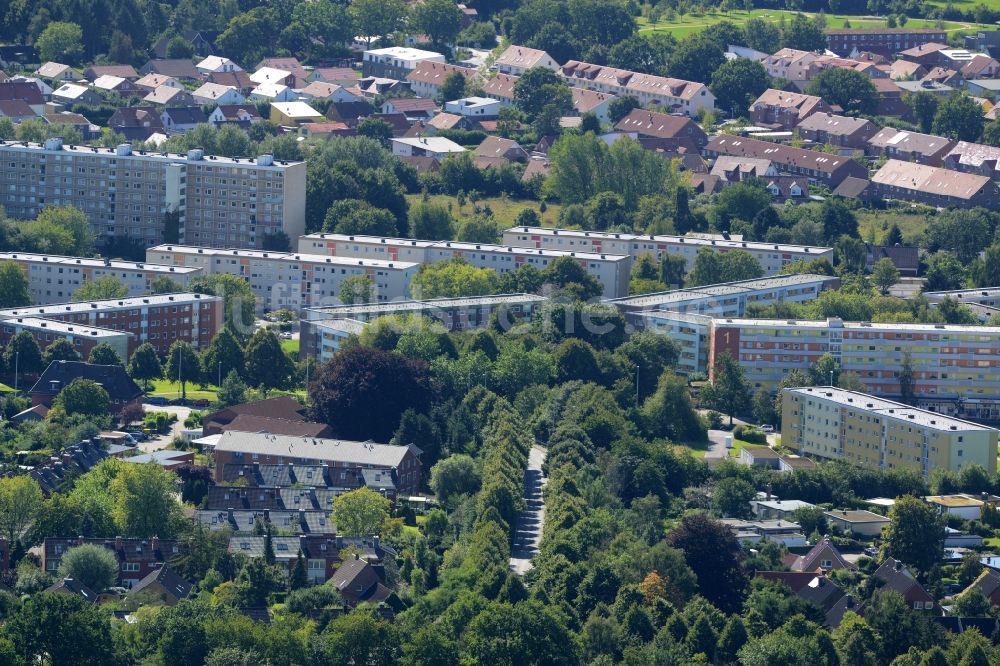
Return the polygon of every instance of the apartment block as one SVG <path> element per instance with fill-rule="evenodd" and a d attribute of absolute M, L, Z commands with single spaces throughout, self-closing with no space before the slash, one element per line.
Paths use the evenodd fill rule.
<path fill-rule="evenodd" d="M 947 34 L 943 29 L 894 28 L 855 29 L 826 29 L 827 45 L 830 50 L 840 55 L 847 56 L 855 52 L 867 51 L 889 56 L 927 43 L 938 42 L 947 43 Z"/>
<path fill-rule="evenodd" d="M 110 345 L 122 359 L 127 359 L 130 351 L 136 347 L 135 337 L 132 333 L 53 320 L 31 317 L 16 317 L 4 319 L 0 324 L 0 344 L 6 346 L 14 335 L 22 331 L 30 333 L 43 353 L 50 344 L 61 338 L 66 338 L 82 358 L 86 359 L 93 348 L 102 343 Z"/>
<path fill-rule="evenodd" d="M 572 60 L 565 63 L 557 72 L 571 86 L 619 96 L 630 96 L 636 98 L 641 107 L 653 107 L 666 112 L 679 112 L 694 118 L 701 109 L 714 110 L 716 98 L 705 84 L 701 83 L 637 72 Z"/>
<path fill-rule="evenodd" d="M 157 277 L 165 277 L 185 287 L 193 277 L 201 273 L 201 269 L 178 266 L 169 266 L 146 263 L 26 253 L 0 253 L 0 261 L 15 261 L 25 273 L 32 302 L 37 305 L 43 305 L 67 302 L 76 290 L 86 282 L 106 276 L 112 276 L 121 281 L 128 290 L 128 298 L 151 293 L 151 284 Z"/>
<path fill-rule="evenodd" d="M 450 331 L 465 330 L 487 326 L 495 313 L 501 326 L 511 327 L 529 317 L 548 300 L 544 297 L 530 294 L 513 294 L 493 296 L 430 299 L 422 301 L 409 300 L 367 304 L 337 306 L 306 309 L 300 325 L 300 358 L 312 357 L 324 361 L 331 357 L 350 334 L 359 334 L 367 323 L 381 316 L 394 315 L 414 315 L 428 317 L 441 323 Z"/>
<path fill-rule="evenodd" d="M 343 281 L 350 276 L 368 276 L 375 286 L 378 300 L 405 298 L 410 281 L 418 268 L 418 264 L 405 261 L 386 261 L 367 259 L 350 259 L 325 255 L 245 250 L 227 250 L 181 245 L 161 245 L 147 249 L 147 259 L 173 266 L 183 266 L 200 269 L 206 274 L 230 274 L 246 279 L 257 299 L 258 311 L 288 308 L 295 310 L 339 303 L 338 298 Z"/>
<path fill-rule="evenodd" d="M 215 478 L 218 483 L 224 480 L 226 466 L 260 463 L 260 465 L 326 465 L 330 473 L 337 473 L 341 468 L 391 471 L 396 481 L 397 493 L 410 494 L 418 491 L 421 477 L 420 449 L 413 444 L 402 446 L 309 437 L 300 437 L 233 431 L 225 431 L 215 447 Z"/>
<path fill-rule="evenodd" d="M 497 245 L 353 235 L 327 234 L 303 235 L 299 240 L 299 251 L 343 257 L 365 258 L 423 263 L 433 263 L 458 258 L 464 259 L 474 266 L 482 268 L 491 268 L 501 273 L 515 270 L 523 265 L 530 265 L 542 270 L 556 259 L 565 256 L 572 257 L 603 284 L 603 297 L 613 298 L 627 296 L 631 269 L 631 257 L 624 254 L 593 252 L 580 249 L 576 251 L 541 249 L 528 249 L 521 244 Z"/>
<path fill-rule="evenodd" d="M 782 443 L 800 454 L 823 459 L 842 459 L 865 467 L 882 470 L 901 469 L 917 471 L 926 477 L 935 469 L 957 471 L 971 465 L 979 465 L 989 470 L 996 469 L 998 433 L 996 429 L 866 394 L 830 387 L 786 388 L 782 394 Z"/>
<path fill-rule="evenodd" d="M 23 318 L 36 318 L 100 328 L 129 334 L 129 355 L 139 343 L 150 342 L 161 356 L 167 354 L 171 345 L 177 340 L 187 341 L 197 349 L 206 349 L 224 324 L 223 299 L 215 296 L 195 293 L 177 293 L 132 298 L 103 300 L 5 309 L 0 311 L 0 320 Z"/>
<path fill-rule="evenodd" d="M 699 249 L 708 248 L 721 253 L 734 250 L 746 251 L 759 261 L 767 275 L 778 273 L 785 264 L 798 260 L 810 261 L 823 258 L 833 264 L 834 253 L 833 248 L 713 239 L 680 236 L 650 235 L 558 229 L 535 227 L 515 227 L 504 231 L 503 243 L 515 246 L 575 252 L 608 253 L 636 258 L 647 253 L 658 259 L 665 253 L 682 256 L 686 259 L 686 271 L 692 268 Z"/>
<path fill-rule="evenodd" d="M 112 149 L 64 144 L 58 137 L 39 143 L 0 141 L 0 203 L 13 218 L 33 218 L 48 205 L 74 205 L 87 213 L 100 244 L 121 237 L 146 247 L 160 243 L 175 234 L 180 242 L 219 247 L 262 248 L 265 238 L 282 233 L 293 239 L 304 233 L 306 163 L 284 162 L 265 154 L 254 158 L 230 158 L 206 155 L 198 148 L 181 155 L 133 150 L 128 143 Z M 167 215 L 176 216 L 177 230 L 167 229 Z"/>
<path fill-rule="evenodd" d="M 901 396 L 899 377 L 905 355 L 909 354 L 913 375 L 913 391 L 919 406 L 939 413 L 985 420 L 1000 420 L 1000 327 L 862 322 L 845 322 L 836 317 L 821 321 L 785 320 L 720 319 L 703 317 L 703 324 L 709 326 L 709 353 L 707 369 L 709 374 L 721 352 L 729 352 L 745 369 L 747 378 L 753 386 L 771 389 L 792 369 L 808 370 L 823 354 L 830 353 L 844 371 L 855 374 L 868 391 L 876 395 L 894 398 Z"/>

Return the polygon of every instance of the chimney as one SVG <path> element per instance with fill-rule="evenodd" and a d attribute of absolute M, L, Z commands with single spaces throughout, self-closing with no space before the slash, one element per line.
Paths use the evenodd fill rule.
<path fill-rule="evenodd" d="M 123 540 L 124 539 L 120 536 L 116 536 L 115 539 L 115 547 L 116 551 L 122 551 L 124 547 Z"/>
<path fill-rule="evenodd" d="M 150 540 L 151 548 L 154 554 L 160 550 L 160 541 L 157 536 L 153 536 Z"/>
<path fill-rule="evenodd" d="M 359 560 L 360 559 L 359 554 L 360 553 L 355 552 L 354 557 L 355 560 Z"/>
<path fill-rule="evenodd" d="M 380 537 L 377 535 L 373 535 L 372 540 L 373 545 L 373 549 L 377 551 L 380 549 Z"/>

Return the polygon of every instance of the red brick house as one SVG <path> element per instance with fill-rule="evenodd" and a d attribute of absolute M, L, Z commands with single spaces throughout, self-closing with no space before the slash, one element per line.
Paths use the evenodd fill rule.
<path fill-rule="evenodd" d="M 123 367 L 95 365 L 79 361 L 53 361 L 43 372 L 29 392 L 33 405 L 44 405 L 50 408 L 55 398 L 63 388 L 78 378 L 87 379 L 99 384 L 107 391 L 111 402 L 112 413 L 119 416 L 128 405 L 141 406 L 143 391 L 128 375 Z"/>
<path fill-rule="evenodd" d="M 41 558 L 42 572 L 52 576 L 58 571 L 63 555 L 71 548 L 82 545 L 95 545 L 104 547 L 113 552 L 118 562 L 118 582 L 124 587 L 130 587 L 141 580 L 160 567 L 169 559 L 182 552 L 183 546 L 177 542 L 170 540 L 162 540 L 156 537 L 144 539 L 116 537 L 112 539 L 94 538 L 59 538 L 47 537 L 43 543 Z"/>

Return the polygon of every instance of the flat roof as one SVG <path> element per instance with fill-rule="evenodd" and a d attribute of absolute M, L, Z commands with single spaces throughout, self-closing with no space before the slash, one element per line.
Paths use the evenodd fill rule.
<path fill-rule="evenodd" d="M 285 161 L 274 159 L 272 164 L 257 164 L 257 158 L 233 158 L 222 156 L 200 154 L 197 158 L 193 158 L 186 154 L 130 150 L 126 155 L 119 154 L 116 148 L 105 148 L 71 144 L 60 142 L 58 148 L 46 148 L 46 144 L 8 140 L 0 142 L 0 148 L 5 148 L 49 152 L 60 152 L 84 155 L 102 155 L 110 157 L 126 157 L 132 159 L 141 159 L 213 165 L 232 165 L 251 166 L 259 168 L 275 169 L 303 163 L 299 162 Z"/>
<path fill-rule="evenodd" d="M 119 299 L 113 299 L 51 304 L 47 305 L 6 309 L 0 310 L 0 316 L 9 317 L 23 316 L 31 317 L 35 316 L 40 317 L 63 314 L 86 312 L 97 310 L 113 310 L 135 308 L 150 305 L 164 305 L 186 303 L 202 300 L 207 301 L 221 301 L 222 298 L 212 295 L 184 292 L 183 293 L 165 294 Z"/>
<path fill-rule="evenodd" d="M 862 330 L 871 329 L 889 331 L 920 333 L 967 333 L 985 336 L 1000 336 L 1000 327 L 961 325 L 918 323 L 849 322 L 833 318 L 825 320 L 798 320 L 731 318 L 715 317 L 714 322 L 721 325 L 730 324 L 748 328 L 754 327 L 763 328 L 775 327 L 786 328 L 805 328 L 849 330 Z"/>
<path fill-rule="evenodd" d="M 359 335 L 367 325 L 366 323 L 358 320 L 347 318 L 328 319 L 316 320 L 311 322 L 314 326 L 335 330 L 342 331 L 349 334 Z"/>
<path fill-rule="evenodd" d="M 715 297 L 726 294 L 742 294 L 788 286 L 821 283 L 838 280 L 836 276 L 827 276 L 815 274 L 796 274 L 792 275 L 781 275 L 768 278 L 761 278 L 666 291 L 612 299 L 606 302 L 624 306 L 644 306 Z"/>
<path fill-rule="evenodd" d="M 364 266 L 400 269 L 414 268 L 419 267 L 418 263 L 402 261 L 391 261 L 376 259 L 363 259 L 313 254 L 234 249 L 224 249 L 198 246 L 176 245 L 159 245 L 147 249 L 147 253 L 152 252 L 170 252 L 191 255 L 200 255 L 214 257 L 241 257 L 291 262 L 324 263 L 341 265 Z"/>
<path fill-rule="evenodd" d="M 926 502 L 937 504 L 948 507 L 981 507 L 985 503 L 984 501 L 961 495 L 941 495 L 933 496 L 924 496 Z"/>
<path fill-rule="evenodd" d="M 512 227 L 504 233 L 528 233 L 534 235 L 580 237 L 615 240 L 623 240 L 632 242 L 641 241 L 648 241 L 673 244 L 686 244 L 696 246 L 718 247 L 764 251 L 775 251 L 819 254 L 832 252 L 832 248 L 828 247 L 765 243 L 761 242 L 708 239 L 689 236 L 663 235 L 647 235 L 562 229 L 535 227 Z"/>
<path fill-rule="evenodd" d="M 332 460 L 397 468 L 410 448 L 406 446 L 400 446 L 343 440 L 306 437 L 297 437 L 260 433 L 252 433 L 233 431 L 225 431 L 215 447 L 215 452 L 234 452 L 271 455 L 289 458 L 299 458 L 313 460 Z"/>
<path fill-rule="evenodd" d="M 31 317 L 17 317 L 3 320 L 0 324 L 6 326 L 12 325 L 35 330 L 43 330 L 61 334 L 69 334 L 97 338 L 105 338 L 121 336 L 130 336 L 134 334 L 128 332 L 84 325 L 56 320 Z"/>
<path fill-rule="evenodd" d="M 989 288 L 950 290 L 926 292 L 922 295 L 929 297 L 952 297 L 961 300 L 967 298 L 992 297 L 1000 297 L 1000 287 L 991 287 Z"/>
<path fill-rule="evenodd" d="M 38 254 L 19 252 L 0 253 L 0 261 L 7 260 L 40 263 L 67 265 L 95 268 L 107 268 L 117 270 L 137 270 L 170 273 L 191 273 L 198 272 L 199 268 L 176 266 L 142 262 L 131 262 L 116 260 L 110 260 L 54 255 Z"/>
<path fill-rule="evenodd" d="M 379 56 L 388 56 L 402 60 L 422 60 L 434 58 L 444 58 L 443 54 L 436 52 L 408 47 L 393 46 L 379 49 L 372 49 L 364 51 L 364 54 L 369 54 Z"/>
<path fill-rule="evenodd" d="M 422 300 L 403 300 L 380 303 L 356 304 L 310 308 L 306 310 L 313 312 L 347 316 L 352 313 L 404 312 L 440 308 L 473 307 L 481 305 L 491 305 L 499 303 L 533 303 L 546 301 L 546 297 L 532 294 L 506 294 L 501 295 L 466 297 L 442 298 Z"/>
<path fill-rule="evenodd" d="M 995 429 L 960 419 L 863 393 L 832 387 L 802 387 L 784 389 L 788 392 L 815 397 L 849 407 L 856 408 L 889 418 L 916 424 L 933 429 L 947 432 L 958 431 L 995 431 Z"/>
<path fill-rule="evenodd" d="M 875 522 L 880 523 L 888 523 L 890 518 L 865 510 L 834 510 L 825 512 L 826 516 L 852 523 L 871 523 Z"/>
<path fill-rule="evenodd" d="M 533 248 L 501 245 L 468 243 L 453 241 L 437 241 L 358 235 L 348 235 L 328 233 L 306 234 L 299 238 L 315 240 L 330 240 L 349 243 L 354 242 L 367 244 L 406 247 L 415 247 L 427 249 L 452 249 L 466 251 L 475 251 L 556 257 L 571 256 L 591 261 L 630 261 L 631 257 L 627 255 Z"/>

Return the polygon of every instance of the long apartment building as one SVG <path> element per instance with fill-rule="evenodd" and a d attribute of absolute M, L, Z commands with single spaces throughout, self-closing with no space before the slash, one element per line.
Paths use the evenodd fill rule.
<path fill-rule="evenodd" d="M 773 389 L 791 369 L 809 369 L 823 354 L 830 353 L 844 372 L 854 373 L 870 393 L 893 398 L 901 396 L 900 375 L 905 355 L 909 353 L 913 376 L 913 391 L 919 405 L 937 412 L 989 420 L 1000 420 L 1000 327 L 967 326 L 936 324 L 845 322 L 838 318 L 817 321 L 795 320 L 765 320 L 700 317 L 696 315 L 680 315 L 692 319 L 687 325 L 707 327 L 708 364 L 705 370 L 710 374 L 716 358 L 723 352 L 728 352 L 741 363 L 752 386 Z"/>
<path fill-rule="evenodd" d="M 842 459 L 865 467 L 882 470 L 895 469 L 915 470 L 927 477 L 935 469 L 958 471 L 970 465 L 979 465 L 988 470 L 996 469 L 998 430 L 981 425 L 866 394 L 831 387 L 786 388 L 782 395 L 782 444 L 806 456 L 825 459 Z"/>
<path fill-rule="evenodd" d="M 535 227 L 516 227 L 505 230 L 502 242 L 514 246 L 553 250 L 627 255 L 636 258 L 644 254 L 651 254 L 658 260 L 664 253 L 685 257 L 687 271 L 692 268 L 698 252 L 702 247 L 721 253 L 734 250 L 746 251 L 759 261 L 767 275 L 778 273 L 784 265 L 794 261 L 824 259 L 833 264 L 834 253 L 833 248 L 714 239 L 681 236 L 651 235 L 558 229 Z"/>
<path fill-rule="evenodd" d="M 161 265 L 149 263 L 25 253 L 0 253 L 0 261 L 15 261 L 25 273 L 32 302 L 37 305 L 67 302 L 76 290 L 86 282 L 109 276 L 119 279 L 128 290 L 127 297 L 134 297 L 151 293 L 152 282 L 160 277 L 166 277 L 184 287 L 192 278 L 201 273 L 199 268 Z"/>
<path fill-rule="evenodd" d="M 994 180 L 986 176 L 891 159 L 886 162 L 872 177 L 871 196 L 882 199 L 895 199 L 918 202 L 937 207 L 971 208 L 980 206 L 994 209 L 1000 202 L 1000 190 Z"/>
<path fill-rule="evenodd" d="M 501 326 L 511 327 L 529 317 L 547 301 L 546 297 L 530 294 L 511 294 L 505 295 L 430 299 L 422 301 L 409 300 L 380 303 L 346 305 L 306 309 L 300 324 L 300 357 L 327 361 L 350 334 L 359 334 L 367 323 L 381 316 L 394 315 L 417 315 L 431 318 L 441 323 L 450 331 L 465 330 L 486 326 L 495 314 Z"/>
<path fill-rule="evenodd" d="M 102 343 L 111 346 L 122 359 L 127 359 L 130 351 L 136 347 L 135 336 L 129 332 L 35 317 L 12 317 L 0 321 L 0 344 L 6 346 L 17 333 L 25 331 L 32 335 L 42 352 L 51 344 L 64 337 L 85 360 L 93 348 Z"/>
<path fill-rule="evenodd" d="M 42 319 L 124 333 L 128 333 L 128 354 L 138 345 L 149 341 L 160 355 L 166 355 L 171 345 L 178 340 L 188 342 L 197 349 L 206 349 L 224 324 L 223 299 L 215 296 L 195 293 L 176 293 L 130 298 L 89 301 L 5 309 L 0 311 L 0 320 L 24 318 Z"/>
<path fill-rule="evenodd" d="M 167 214 L 176 214 L 178 221 L 177 237 L 180 242 L 217 247 L 262 248 L 265 238 L 282 232 L 293 240 L 305 231 L 305 162 L 283 162 L 267 154 L 248 159 L 206 155 L 199 148 L 180 154 L 134 151 L 128 143 L 110 149 L 65 144 L 57 137 L 41 143 L 0 141 L 0 203 L 13 218 L 34 218 L 45 206 L 72 205 L 86 212 L 100 242 L 122 237 L 147 247 L 164 242 L 174 231 L 165 229 Z"/>
<path fill-rule="evenodd" d="M 557 72 L 571 86 L 619 96 L 629 96 L 635 98 L 642 107 L 652 105 L 668 112 L 680 112 L 692 117 L 696 116 L 700 109 L 714 110 L 716 99 L 706 85 L 702 83 L 642 73 L 572 60 L 561 66 Z"/>
<path fill-rule="evenodd" d="M 147 259 L 154 262 L 197 269 L 207 274 L 230 274 L 246 279 L 256 297 L 258 311 L 288 308 L 295 310 L 339 303 L 338 297 L 344 280 L 352 276 L 368 276 L 375 286 L 379 301 L 405 298 L 409 284 L 418 267 L 416 263 L 405 261 L 386 261 L 371 259 L 358 259 L 316 254 L 223 249 L 178 245 L 161 245 L 147 249 Z"/>
<path fill-rule="evenodd" d="M 692 326 L 683 316 L 687 314 L 716 317 L 743 317 L 750 305 L 766 305 L 783 301 L 800 303 L 814 300 L 823 290 L 838 288 L 839 278 L 820 275 L 797 274 L 719 284 L 636 296 L 608 301 L 621 310 L 630 324 L 639 329 L 645 328 L 665 334 L 676 339 L 687 338 L 682 346 L 677 369 L 686 373 L 704 372 L 707 368 L 707 327 Z"/>
<path fill-rule="evenodd" d="M 302 236 L 299 240 L 299 251 L 333 256 L 424 263 L 433 263 L 460 258 L 477 267 L 490 268 L 502 273 L 517 269 L 523 265 L 531 265 L 541 270 L 560 257 L 570 256 L 602 283 L 604 298 L 614 298 L 627 296 L 631 269 L 631 258 L 627 253 L 595 252 L 580 248 L 576 250 L 537 248 L 530 249 L 522 244 L 498 245 L 369 236 L 320 233 Z"/>

